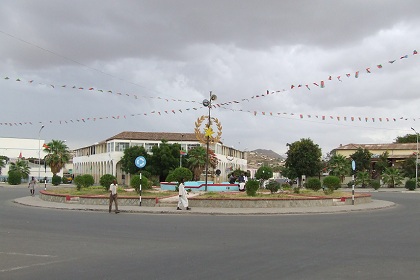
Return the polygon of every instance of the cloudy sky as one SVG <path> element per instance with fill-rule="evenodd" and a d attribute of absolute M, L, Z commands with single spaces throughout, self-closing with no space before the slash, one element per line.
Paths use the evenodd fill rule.
<path fill-rule="evenodd" d="M 201 103 L 211 92 L 219 97 L 212 103 L 211 116 L 217 118 L 223 126 L 222 137 L 224 144 L 244 150 L 269 149 L 281 154 L 287 151 L 287 144 L 307 137 L 319 145 L 324 155 L 341 144 L 356 143 L 391 143 L 397 137 L 412 133 L 411 127 L 420 132 L 420 54 L 416 55 L 415 50 L 420 51 L 420 1 L 355 0 L 351 1 L 256 1 L 244 0 L 232 1 L 170 0 L 136 1 L 82 0 L 61 1 L 2 0 L 0 11 L 0 96 L 1 100 L 0 137 L 38 138 L 41 126 L 45 125 L 39 136 L 47 142 L 53 139 L 65 140 L 71 149 L 87 146 L 124 131 L 193 132 L 197 118 L 209 112 Z"/>

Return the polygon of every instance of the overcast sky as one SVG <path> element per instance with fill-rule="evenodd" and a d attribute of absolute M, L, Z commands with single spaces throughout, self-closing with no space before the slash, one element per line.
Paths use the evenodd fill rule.
<path fill-rule="evenodd" d="M 46 125 L 39 135 L 44 141 L 65 140 L 71 149 L 83 147 L 106 139 L 123 131 L 194 132 L 196 119 L 209 113 L 201 102 L 209 97 L 210 91 L 218 97 L 213 103 L 210 116 L 217 118 L 223 126 L 222 137 L 224 144 L 243 150 L 270 149 L 282 155 L 288 150 L 286 145 L 307 137 L 319 145 L 324 155 L 341 144 L 358 143 L 362 144 L 391 143 L 399 136 L 413 133 L 411 127 L 420 132 L 420 54 L 416 55 L 415 50 L 420 51 L 420 1 L 355 0 L 351 1 L 248 1 L 184 1 L 117 1 L 99 0 L 45 1 L 2 0 L 0 8 L 0 96 L 1 100 L 0 137 L 38 138 L 41 126 Z"/>

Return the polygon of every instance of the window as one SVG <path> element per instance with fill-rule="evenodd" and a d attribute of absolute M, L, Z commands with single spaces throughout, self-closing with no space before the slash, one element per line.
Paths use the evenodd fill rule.
<path fill-rule="evenodd" d="M 117 142 L 115 146 L 115 151 L 119 151 L 122 152 L 126 149 L 129 148 L 129 143 L 119 142 Z"/>
<path fill-rule="evenodd" d="M 114 142 L 109 142 L 111 143 L 107 143 L 107 152 L 114 152 Z"/>
<path fill-rule="evenodd" d="M 152 148 L 155 146 L 158 146 L 158 143 L 147 143 L 146 142 L 145 147 L 146 152 L 152 152 Z"/>

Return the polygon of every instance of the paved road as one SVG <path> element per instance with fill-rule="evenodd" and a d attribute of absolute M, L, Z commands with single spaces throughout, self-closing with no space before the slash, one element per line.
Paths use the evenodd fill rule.
<path fill-rule="evenodd" d="M 12 202 L 14 198 L 27 196 L 27 188 L 19 187 L 15 189 L 0 187 L 0 279 L 258 279 L 417 279 L 420 274 L 420 242 L 418 236 L 420 232 L 420 193 L 373 193 L 373 198 L 395 202 L 398 206 L 381 210 L 328 214 L 276 215 L 258 216 L 229 216 L 129 214 L 118 215 L 95 211 L 71 211 L 23 206 Z"/>

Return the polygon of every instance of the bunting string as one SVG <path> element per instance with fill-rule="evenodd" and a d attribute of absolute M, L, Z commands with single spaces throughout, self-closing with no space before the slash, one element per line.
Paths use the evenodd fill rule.
<path fill-rule="evenodd" d="M 21 78 L 10 78 L 8 75 L 3 78 L 8 81 L 23 82 L 27 84 L 36 84 L 49 87 L 53 89 L 66 88 L 70 88 L 78 91 L 89 92 L 96 92 L 110 94 L 112 95 L 128 97 L 136 99 L 145 98 L 158 100 L 162 100 L 168 102 L 184 102 L 201 104 L 202 101 L 169 98 L 158 96 L 147 96 L 138 94 L 128 93 L 107 89 L 102 89 L 93 87 L 71 86 L 64 84 L 47 84 L 33 80 L 29 80 L 25 81 Z M 309 93 L 313 87 L 321 88 L 325 88 L 327 82 L 335 80 L 343 82 L 342 76 L 343 77 L 351 78 L 349 77 L 359 78 L 362 70 L 358 70 L 353 73 L 355 74 L 347 73 L 335 76 L 330 75 L 323 80 L 315 82 L 298 84 L 299 85 L 290 85 L 290 89 L 284 89 L 272 91 L 268 90 L 264 93 L 258 95 L 254 95 L 248 98 L 244 98 L 239 100 L 234 100 L 222 103 L 218 103 L 213 105 L 218 107 L 252 100 L 274 94 L 284 92 L 293 92 L 297 89 L 301 89 L 306 88 Z M 367 67 L 362 71 L 368 74 L 372 74 L 373 69 L 382 70 L 386 64 L 393 64 L 399 60 L 409 59 L 410 55 L 406 55 L 400 56 L 398 60 L 396 58 L 385 63 L 378 64 L 374 67 Z M 416 56 L 418 53 L 415 49 L 411 56 Z"/>

